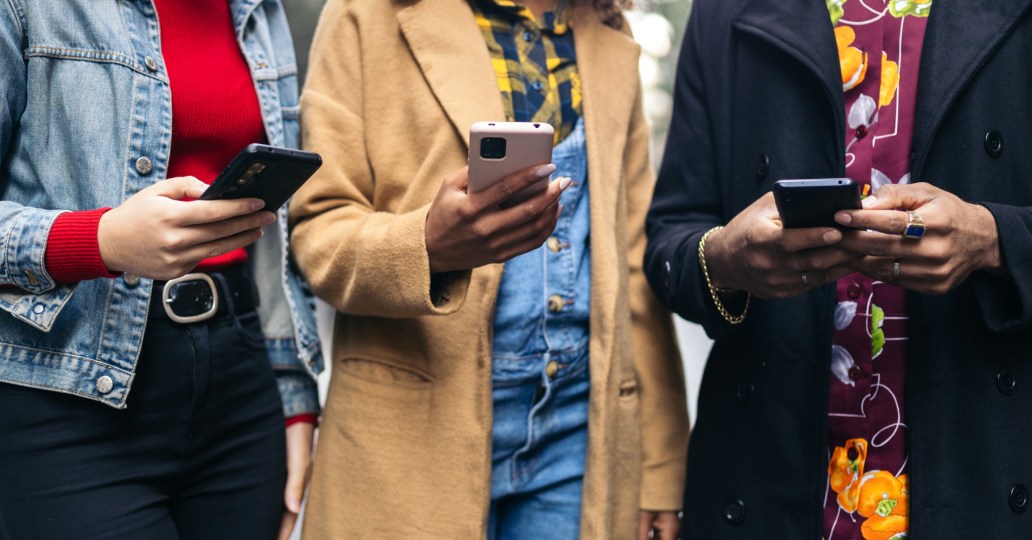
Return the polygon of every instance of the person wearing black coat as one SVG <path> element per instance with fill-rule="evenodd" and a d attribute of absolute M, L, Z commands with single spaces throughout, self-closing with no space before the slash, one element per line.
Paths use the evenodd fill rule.
<path fill-rule="evenodd" d="M 827 417 L 837 279 L 854 271 L 905 288 L 909 320 L 905 379 L 909 484 L 909 527 L 913 538 L 1032 538 L 1029 487 L 1032 483 L 1032 212 L 1032 0 L 935 0 L 924 35 L 913 124 L 910 183 L 883 187 L 844 229 L 781 229 L 770 189 L 778 179 L 844 177 L 846 113 L 839 60 L 827 4 L 814 0 L 695 0 L 678 66 L 672 125 L 647 224 L 648 244 L 643 264 L 653 289 L 671 311 L 700 324 L 715 341 L 705 369 L 689 451 L 682 534 L 687 538 L 717 539 L 820 538 L 828 480 Z M 902 238 L 911 210 L 918 212 L 927 229 L 920 241 Z"/>

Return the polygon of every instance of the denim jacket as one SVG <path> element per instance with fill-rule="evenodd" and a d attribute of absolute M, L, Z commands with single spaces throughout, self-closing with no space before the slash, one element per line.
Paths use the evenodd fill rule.
<path fill-rule="evenodd" d="M 68 285 L 56 285 L 45 269 L 45 251 L 51 226 L 60 212 L 114 206 L 166 176 L 172 132 L 171 94 L 162 56 L 157 15 L 151 0 L 0 0 L 0 287 L 0 381 L 68 393 L 124 409 L 145 331 L 152 281 L 128 275 L 115 279 L 96 279 Z M 311 294 L 292 268 L 287 254 L 286 212 L 283 208 L 274 231 L 268 231 L 252 251 L 251 264 L 263 300 L 260 311 L 271 360 L 276 371 L 286 416 L 319 411 L 313 375 L 323 368 Z M 287 23 L 279 0 L 230 0 L 239 45 L 251 69 L 269 144 L 296 147 L 299 137 L 296 66 Z"/>

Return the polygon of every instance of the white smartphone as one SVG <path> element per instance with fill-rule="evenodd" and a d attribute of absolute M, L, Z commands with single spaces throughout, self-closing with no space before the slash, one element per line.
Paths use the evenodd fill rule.
<path fill-rule="evenodd" d="M 547 123 L 529 122 L 477 122 L 470 127 L 470 144 L 468 157 L 469 171 L 469 192 L 478 192 L 487 189 L 508 175 L 535 165 L 551 163 L 554 132 L 553 127 Z M 523 201 L 547 187 L 549 179 L 547 178 L 515 193 L 503 202 L 503 206 L 510 206 Z"/>

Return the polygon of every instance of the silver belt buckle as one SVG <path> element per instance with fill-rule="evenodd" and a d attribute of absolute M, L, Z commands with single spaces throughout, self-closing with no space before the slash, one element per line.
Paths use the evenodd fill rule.
<path fill-rule="evenodd" d="M 218 293 L 213 280 L 209 275 L 202 273 L 190 273 L 178 278 L 167 281 L 164 286 L 162 292 L 162 306 L 167 316 L 173 321 L 177 323 L 184 324 L 208 320 L 216 315 L 219 305 Z M 174 300 L 170 295 L 173 288 L 178 284 L 191 281 L 201 281 L 206 283 L 211 290 L 212 296 L 212 303 L 210 308 L 206 311 L 197 315 L 181 316 L 175 313 L 172 309 L 171 304 Z"/>

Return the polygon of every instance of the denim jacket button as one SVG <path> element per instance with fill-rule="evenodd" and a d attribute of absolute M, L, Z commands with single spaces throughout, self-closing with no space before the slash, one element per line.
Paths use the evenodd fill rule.
<path fill-rule="evenodd" d="M 548 308 L 550 312 L 556 313 L 561 312 L 563 308 L 565 303 L 562 297 L 557 294 L 552 294 L 548 299 Z"/>
<path fill-rule="evenodd" d="M 554 361 L 550 361 L 546 366 L 546 374 L 549 379 L 553 378 L 558 374 L 559 367 L 558 363 Z"/>
<path fill-rule="evenodd" d="M 138 173 L 142 175 L 148 175 L 152 170 L 153 165 L 151 160 L 147 156 L 142 156 L 136 160 L 135 164 L 135 168 Z"/>
<path fill-rule="evenodd" d="M 153 57 L 148 56 L 143 60 L 146 66 L 149 71 L 153 72 L 157 71 L 158 67 L 157 63 Z"/>
<path fill-rule="evenodd" d="M 558 238 L 553 236 L 547 240 L 547 245 L 548 249 L 552 251 L 553 253 L 557 253 L 562 250 L 563 247 L 561 242 Z"/>
<path fill-rule="evenodd" d="M 40 303 L 38 303 L 33 306 L 33 312 L 36 314 L 40 314 L 44 313 L 44 312 L 46 308 L 45 308 L 44 304 Z"/>
<path fill-rule="evenodd" d="M 138 285 L 140 281 L 140 276 L 130 273 L 125 273 L 123 277 L 125 284 L 130 288 L 134 287 Z"/>
<path fill-rule="evenodd" d="M 98 392 L 102 394 L 106 394 L 112 391 L 113 387 L 113 381 L 110 376 L 105 375 L 98 378 L 96 385 Z"/>

